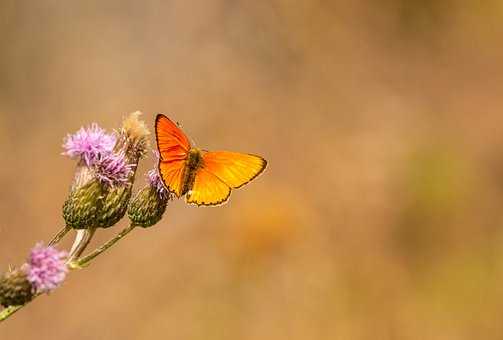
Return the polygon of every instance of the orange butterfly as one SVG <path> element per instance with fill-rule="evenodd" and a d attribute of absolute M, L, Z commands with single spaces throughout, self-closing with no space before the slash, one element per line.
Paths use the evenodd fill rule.
<path fill-rule="evenodd" d="M 212 152 L 198 149 L 190 145 L 187 137 L 179 127 L 164 115 L 158 114 L 155 123 L 157 145 L 160 157 L 159 162 L 159 172 L 166 187 L 179 198 L 184 195 L 187 203 L 199 205 L 218 205 L 227 201 L 232 189 L 236 189 L 246 184 L 256 177 L 265 169 L 267 162 L 261 157 L 255 155 L 224 151 L 216 151 Z"/>

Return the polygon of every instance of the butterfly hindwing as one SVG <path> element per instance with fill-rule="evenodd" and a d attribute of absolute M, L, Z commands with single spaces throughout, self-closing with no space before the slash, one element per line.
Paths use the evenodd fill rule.
<path fill-rule="evenodd" d="M 223 203 L 228 200 L 231 190 L 228 185 L 221 181 L 219 178 L 202 167 L 197 172 L 192 189 L 186 194 L 186 202 L 201 205 L 217 205 Z"/>
<path fill-rule="evenodd" d="M 177 161 L 171 161 L 173 162 L 159 160 L 159 173 L 166 187 L 178 197 L 182 196 L 183 180 L 183 174 L 185 166 L 185 160 Z"/>

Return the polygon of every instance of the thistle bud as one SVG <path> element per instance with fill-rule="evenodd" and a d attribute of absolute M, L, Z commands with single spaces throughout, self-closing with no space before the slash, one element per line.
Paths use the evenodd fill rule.
<path fill-rule="evenodd" d="M 31 283 L 33 293 L 39 294 L 44 293 L 49 293 L 61 285 L 64 280 L 65 280 L 68 269 L 66 264 L 67 254 L 65 251 L 60 251 L 51 246 L 44 247 L 42 243 L 38 243 L 31 251 L 27 262 L 24 266 L 27 273 L 27 279 Z"/>
<path fill-rule="evenodd" d="M 55 248 L 50 246 L 46 247 L 39 242 L 31 251 L 27 261 L 21 268 L 12 270 L 6 273 L 0 280 L 0 303 L 5 307 L 18 305 L 22 305 L 30 301 L 35 294 L 49 293 L 61 285 L 65 278 L 68 271 L 66 263 L 67 253 L 63 251 L 59 251 Z"/>
<path fill-rule="evenodd" d="M 148 175 L 148 179 L 149 185 L 140 190 L 130 203 L 128 211 L 128 215 L 131 221 L 134 225 L 146 228 L 155 225 L 162 217 L 166 209 L 168 202 L 171 198 L 169 193 L 163 184 L 156 170 L 151 170 Z"/>
<path fill-rule="evenodd" d="M 26 271 L 22 269 L 15 269 L 4 274 L 4 275 L 0 280 L 0 304 L 5 307 L 18 305 L 22 305 L 30 301 L 33 297 L 33 292 L 32 285 L 28 279 Z"/>
<path fill-rule="evenodd" d="M 83 229 L 95 227 L 97 223 L 97 215 L 103 204 L 102 201 L 104 188 L 102 184 L 103 178 L 97 177 L 97 170 L 103 169 L 103 162 L 104 157 L 112 152 L 117 138 L 112 134 L 108 134 L 96 124 L 93 124 L 86 128 L 82 128 L 74 134 L 66 137 L 63 146 L 64 150 L 63 155 L 78 159 L 78 164 L 77 169 L 70 193 L 63 207 L 63 216 L 67 226 L 77 229 Z"/>
<path fill-rule="evenodd" d="M 96 226 L 98 213 L 103 205 L 103 188 L 101 183 L 97 179 L 93 179 L 82 186 L 76 186 L 71 192 L 63 206 L 63 216 L 67 226 L 76 229 L 85 229 Z"/>
<path fill-rule="evenodd" d="M 129 115 L 124 121 L 121 128 L 117 134 L 108 134 L 96 124 L 81 129 L 76 133 L 67 137 L 64 144 L 64 154 L 74 158 L 79 158 L 79 164 L 71 192 L 63 208 L 63 214 L 67 225 L 75 229 L 84 229 L 100 227 L 107 228 L 117 223 L 126 213 L 128 204 L 132 194 L 131 190 L 137 165 L 140 159 L 144 155 L 148 142 L 147 137 L 149 133 L 143 122 L 138 119 L 140 113 L 136 112 Z"/>
<path fill-rule="evenodd" d="M 132 188 L 131 184 L 126 186 L 118 186 L 110 188 L 107 193 L 103 200 L 103 205 L 99 215 L 97 219 L 97 226 L 103 228 L 107 228 L 112 226 L 116 224 L 125 214 L 127 210 L 128 204 L 132 194 Z"/>
<path fill-rule="evenodd" d="M 106 176 L 112 179 L 108 183 L 106 192 L 104 196 L 103 206 L 98 217 L 98 227 L 107 228 L 114 225 L 125 215 L 132 193 L 132 187 L 138 162 L 144 156 L 148 143 L 148 138 L 149 132 L 144 123 L 139 120 L 140 112 L 135 112 L 128 115 L 123 122 L 114 151 L 118 159 L 109 163 L 108 166 L 102 167 L 102 171 L 98 171 L 98 173 L 107 172 L 113 174 L 122 176 Z"/>
<path fill-rule="evenodd" d="M 119 132 L 119 137 L 114 150 L 120 150 L 125 153 L 128 163 L 133 164 L 138 164 L 139 160 L 144 156 L 148 147 L 148 137 L 150 133 L 144 122 L 138 118 L 142 114 L 139 110 L 128 115 L 124 120 L 121 128 Z"/>
<path fill-rule="evenodd" d="M 127 210 L 127 206 L 131 195 L 131 190 L 132 184 L 131 180 L 136 167 L 136 164 L 128 164 L 125 152 L 121 151 L 112 153 L 102 158 L 96 165 L 97 172 L 97 176 L 101 181 L 105 188 L 101 208 L 97 216 L 96 227 L 107 228 L 113 226 L 122 218 Z"/>

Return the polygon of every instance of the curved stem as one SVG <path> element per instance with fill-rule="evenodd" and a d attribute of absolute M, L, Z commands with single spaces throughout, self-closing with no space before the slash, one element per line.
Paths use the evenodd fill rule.
<path fill-rule="evenodd" d="M 51 246 L 57 244 L 71 229 L 71 227 L 64 226 L 59 232 L 58 232 L 48 244 L 48 246 Z"/>
<path fill-rule="evenodd" d="M 121 232 L 101 246 L 89 254 L 70 263 L 70 265 L 77 268 L 85 266 L 91 261 L 119 241 L 136 227 L 133 223 L 126 228 L 121 231 Z"/>
<path fill-rule="evenodd" d="M 71 262 L 80 256 L 86 248 L 91 240 L 97 228 L 89 228 L 85 229 L 77 230 L 77 234 L 73 245 L 70 251 L 68 258 L 67 263 Z"/>

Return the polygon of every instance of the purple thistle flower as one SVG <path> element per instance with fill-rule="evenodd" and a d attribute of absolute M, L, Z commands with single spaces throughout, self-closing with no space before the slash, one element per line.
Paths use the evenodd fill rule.
<path fill-rule="evenodd" d="M 95 123 L 86 128 L 82 128 L 75 133 L 66 137 L 64 141 L 63 147 L 65 150 L 62 154 L 73 158 L 78 157 L 85 162 L 87 166 L 92 166 L 99 156 L 112 152 L 116 142 L 116 136 L 112 134 L 107 134 L 105 130 L 100 127 Z"/>
<path fill-rule="evenodd" d="M 162 179 L 159 174 L 158 170 L 156 169 L 151 169 L 147 174 L 148 183 L 155 189 L 161 198 L 165 199 L 169 198 L 169 192 L 167 188 L 166 188 Z"/>
<path fill-rule="evenodd" d="M 41 244 L 43 243 L 38 243 L 31 251 L 28 262 L 24 267 L 26 271 L 28 280 L 32 285 L 34 293 L 49 293 L 58 287 L 64 280 L 68 271 L 65 261 L 68 254 L 64 251 L 59 251 L 55 248 L 50 246 L 46 247 Z"/>
<path fill-rule="evenodd" d="M 127 159 L 124 152 L 117 153 L 110 153 L 106 155 L 101 155 L 95 163 L 96 175 L 99 180 L 103 183 L 107 185 L 112 186 L 120 184 L 124 184 L 128 183 L 130 175 L 133 170 L 135 166 L 134 164 L 127 164 Z"/>

